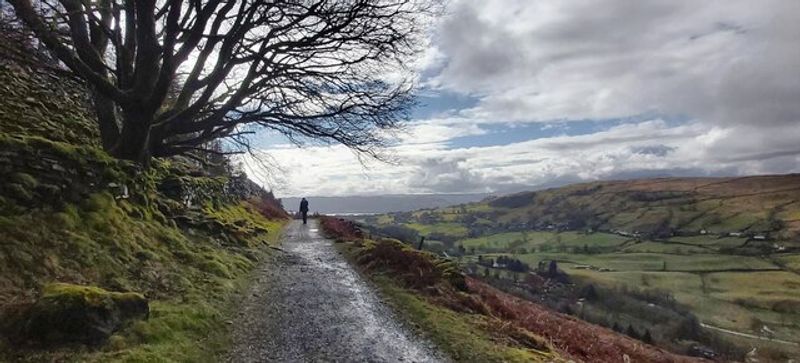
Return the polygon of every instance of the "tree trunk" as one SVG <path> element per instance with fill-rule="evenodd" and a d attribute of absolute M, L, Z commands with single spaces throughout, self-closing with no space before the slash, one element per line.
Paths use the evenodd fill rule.
<path fill-rule="evenodd" d="M 91 91 L 94 105 L 95 112 L 98 122 L 102 145 L 105 150 L 110 151 L 115 149 L 120 139 L 120 132 L 114 105 L 113 101 L 98 91 L 95 87 L 91 87 Z"/>
<path fill-rule="evenodd" d="M 112 155 L 118 158 L 137 162 L 145 166 L 149 166 L 151 156 L 150 147 L 150 131 L 152 122 L 152 118 L 135 111 L 125 111 L 123 118 L 123 125 L 120 139 L 113 151 Z"/>

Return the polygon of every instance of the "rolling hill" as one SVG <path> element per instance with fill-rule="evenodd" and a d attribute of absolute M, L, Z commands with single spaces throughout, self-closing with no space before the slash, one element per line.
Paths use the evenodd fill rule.
<path fill-rule="evenodd" d="M 665 347 L 685 353 L 678 343 L 685 331 L 678 328 L 662 329 L 672 320 L 657 321 L 656 315 L 691 316 L 707 335 L 716 337 L 709 344 L 740 359 L 755 347 L 759 358 L 779 361 L 800 352 L 800 174 L 727 178 L 668 178 L 584 183 L 539 191 L 518 193 L 450 207 L 364 217 L 360 219 L 373 233 L 416 243 L 424 235 L 426 249 L 445 254 L 459 261 L 465 270 L 523 295 L 578 314 L 582 318 L 607 327 L 620 326 L 653 332 L 653 339 Z M 567 287 L 554 289 L 530 283 L 529 272 L 538 271 L 552 261 L 566 275 Z M 612 297 L 603 304 L 587 302 L 578 291 L 589 286 Z M 620 303 L 617 296 L 632 296 L 630 303 Z M 661 313 L 648 312 L 653 306 L 664 307 Z"/>
<path fill-rule="evenodd" d="M 495 198 L 486 201 L 433 211 L 442 221 L 465 220 L 457 216 L 474 216 L 477 224 L 490 228 L 519 229 L 538 229 L 619 231 L 655 237 L 702 234 L 764 235 L 768 238 L 783 240 L 795 240 L 800 232 L 800 174 L 727 178 L 670 178 L 586 183 L 534 192 L 525 192 Z"/>

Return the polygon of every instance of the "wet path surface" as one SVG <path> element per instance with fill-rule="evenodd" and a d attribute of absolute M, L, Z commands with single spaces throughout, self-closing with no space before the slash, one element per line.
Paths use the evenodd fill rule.
<path fill-rule="evenodd" d="M 443 360 L 441 354 L 426 341 L 415 336 L 397 320 L 392 312 L 379 298 L 373 290 L 333 247 L 333 242 L 321 237 L 315 220 L 310 220 L 307 226 L 296 220 L 286 228 L 282 247 L 285 252 L 278 252 L 260 268 L 253 287 L 244 300 L 238 318 L 233 321 L 234 345 L 228 361 L 235 362 L 438 362 Z"/>

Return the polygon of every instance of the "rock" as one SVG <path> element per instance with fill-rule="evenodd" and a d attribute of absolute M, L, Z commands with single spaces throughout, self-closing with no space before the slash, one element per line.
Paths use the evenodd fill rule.
<path fill-rule="evenodd" d="M 26 309 L 18 311 L 11 318 L 12 322 L 6 326 L 8 336 L 17 343 L 49 346 L 70 343 L 78 343 L 90 345 L 100 345 L 107 341 L 113 333 L 134 320 L 146 319 L 149 315 L 149 303 L 143 295 L 136 293 L 127 293 L 111 292 L 95 287 L 58 283 L 46 285 L 40 299 Z"/>
<path fill-rule="evenodd" d="M 56 171 L 62 172 L 66 172 L 67 171 L 64 167 L 57 163 L 53 163 L 52 165 L 51 163 L 51 168 Z"/>

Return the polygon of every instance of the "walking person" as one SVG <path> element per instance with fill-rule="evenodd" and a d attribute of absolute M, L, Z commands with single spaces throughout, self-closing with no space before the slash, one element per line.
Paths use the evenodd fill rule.
<path fill-rule="evenodd" d="M 307 216 L 309 209 L 308 205 L 308 201 L 304 198 L 303 197 L 300 203 L 300 211 L 302 215 L 303 223 L 304 225 L 307 224 Z"/>

